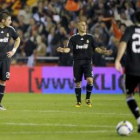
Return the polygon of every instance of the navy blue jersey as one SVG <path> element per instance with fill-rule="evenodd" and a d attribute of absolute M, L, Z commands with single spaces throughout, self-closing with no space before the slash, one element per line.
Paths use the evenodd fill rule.
<path fill-rule="evenodd" d="M 73 54 L 73 59 L 76 60 L 92 60 L 93 52 L 97 46 L 92 35 L 88 34 L 86 34 L 82 36 L 79 33 L 74 35 L 69 39 L 68 46 L 71 50 L 72 48 Z"/>
<path fill-rule="evenodd" d="M 0 26 L 0 60 L 4 60 L 8 58 L 6 54 L 9 50 L 10 52 L 9 47 L 9 42 L 12 37 L 15 41 L 18 37 L 18 36 L 15 30 L 12 26 L 10 26 L 8 27 L 1 28 Z"/>
<path fill-rule="evenodd" d="M 121 39 L 121 41 L 126 42 L 127 44 L 126 53 L 127 51 L 126 58 L 126 70 L 125 70 L 127 74 L 138 75 L 140 75 L 140 27 L 138 26 L 129 26 L 131 27 L 127 27 L 125 32 Z"/>

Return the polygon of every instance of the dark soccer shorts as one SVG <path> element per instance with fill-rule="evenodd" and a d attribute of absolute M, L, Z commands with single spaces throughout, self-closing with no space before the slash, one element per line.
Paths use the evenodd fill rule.
<path fill-rule="evenodd" d="M 10 60 L 2 60 L 4 61 L 0 61 L 0 80 L 4 81 L 9 80 L 10 76 Z"/>
<path fill-rule="evenodd" d="M 74 60 L 73 67 L 74 80 L 76 83 L 82 81 L 82 80 L 83 74 L 85 79 L 89 77 L 93 77 L 92 65 L 92 61 L 90 60 L 76 60 L 75 62 Z"/>
<path fill-rule="evenodd" d="M 135 89 L 140 82 L 140 76 L 131 75 L 129 74 L 125 74 L 124 77 L 124 92 L 128 94 L 133 94 L 135 90 Z"/>

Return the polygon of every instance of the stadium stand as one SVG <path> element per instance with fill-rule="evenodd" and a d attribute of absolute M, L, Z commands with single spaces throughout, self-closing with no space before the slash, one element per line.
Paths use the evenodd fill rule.
<path fill-rule="evenodd" d="M 12 24 L 16 29 L 22 41 L 18 50 L 13 58 L 13 64 L 17 63 L 25 62 L 22 64 L 27 64 L 27 57 L 36 56 L 32 58 L 37 59 L 38 63 L 33 63 L 37 65 L 42 62 L 46 66 L 52 58 L 52 63 L 60 65 L 72 65 L 71 61 L 72 55 L 64 56 L 59 56 L 61 55 L 55 51 L 58 46 L 64 46 L 63 42 L 73 34 L 77 32 L 76 25 L 76 20 L 85 20 L 88 25 L 88 32 L 92 34 L 95 38 L 99 45 L 102 45 L 108 49 L 112 49 L 113 53 L 111 57 L 102 55 L 99 56 L 95 54 L 93 58 L 95 60 L 93 61 L 95 66 L 113 66 L 116 55 L 117 50 L 117 46 L 121 37 L 125 30 L 128 25 L 133 25 L 135 22 L 134 12 L 140 9 L 140 0 L 135 0 L 133 1 L 123 0 L 120 1 L 116 0 L 63 0 L 59 1 L 55 0 L 26 0 L 22 1 L 18 0 L 0 0 L 0 9 L 7 9 L 11 12 L 13 21 Z M 66 58 L 69 63 L 63 62 L 63 57 Z M 13 45 L 13 41 L 9 45 L 12 49 Z M 25 61 L 22 60 L 25 59 Z"/>

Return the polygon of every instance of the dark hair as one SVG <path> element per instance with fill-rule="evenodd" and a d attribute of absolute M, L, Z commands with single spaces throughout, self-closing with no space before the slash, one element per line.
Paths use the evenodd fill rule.
<path fill-rule="evenodd" d="M 9 18 L 10 14 L 7 10 L 3 10 L 5 11 L 1 11 L 0 14 L 0 21 L 1 23 L 2 19 L 6 20 L 8 16 Z"/>
<path fill-rule="evenodd" d="M 140 22 L 140 10 L 135 13 L 136 20 L 139 24 Z"/>

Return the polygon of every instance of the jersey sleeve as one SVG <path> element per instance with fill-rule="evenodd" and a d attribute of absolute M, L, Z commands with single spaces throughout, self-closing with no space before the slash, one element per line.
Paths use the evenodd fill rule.
<path fill-rule="evenodd" d="M 18 37 L 18 35 L 16 31 L 12 26 L 11 29 L 11 36 L 15 41 Z"/>
<path fill-rule="evenodd" d="M 96 50 L 94 49 L 98 47 L 98 46 L 94 39 L 93 35 L 91 38 L 91 43 L 93 50 Z"/>
<path fill-rule="evenodd" d="M 130 27 L 127 27 L 125 31 L 125 32 L 121 38 L 121 42 L 128 42 L 131 36 L 131 32 Z"/>

